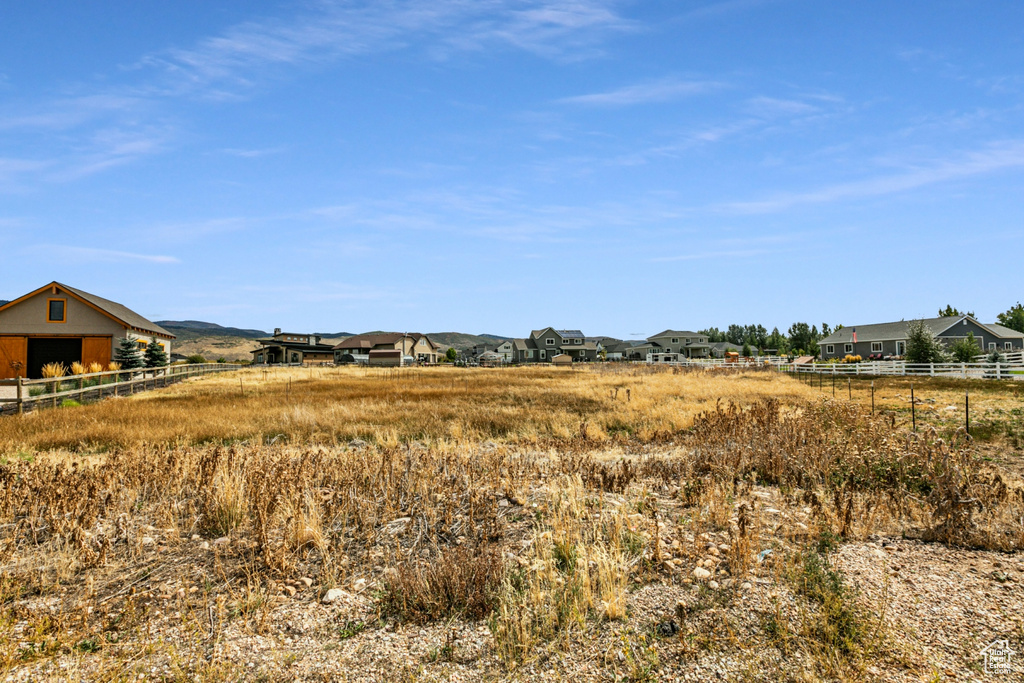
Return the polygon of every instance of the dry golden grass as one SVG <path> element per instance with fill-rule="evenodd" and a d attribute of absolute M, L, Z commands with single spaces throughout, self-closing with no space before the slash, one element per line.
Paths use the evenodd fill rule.
<path fill-rule="evenodd" d="M 891 416 L 820 396 L 818 389 L 770 372 L 713 373 L 616 366 L 585 368 L 367 370 L 355 368 L 228 372 L 130 398 L 0 420 L 0 671 L 29 678 L 55 660 L 87 677 L 119 679 L 139 667 L 163 666 L 170 678 L 231 680 L 232 662 L 207 656 L 206 648 L 233 621 L 261 635 L 298 576 L 310 578 L 309 600 L 359 579 L 370 581 L 378 614 L 369 631 L 393 624 L 485 618 L 496 663 L 512 671 L 553 650 L 561 656 L 586 638 L 635 628 L 627 604 L 631 587 L 653 584 L 693 585 L 693 564 L 710 568 L 723 590 L 705 584 L 678 613 L 691 647 L 735 647 L 722 608 L 744 578 L 765 570 L 758 551 L 772 547 L 794 577 L 779 585 L 797 611 L 775 615 L 776 635 L 756 646 L 802 649 L 826 680 L 871 662 L 861 612 L 828 566 L 828 554 L 809 550 L 817 538 L 862 539 L 873 533 L 916 533 L 936 541 L 1014 551 L 1024 547 L 1024 491 L 985 468 L 966 435 L 926 424 L 914 435 Z M 625 648 L 621 673 L 639 680 L 654 674 L 658 657 L 644 638 Z M 751 491 L 773 487 L 779 509 L 768 509 Z M 808 524 L 780 526 L 781 513 Z"/>
<path fill-rule="evenodd" d="M 182 444 L 286 441 L 291 443 L 336 444 L 359 438 L 384 446 L 412 440 L 475 443 L 489 440 L 515 443 L 562 442 L 584 435 L 589 441 L 600 442 L 619 437 L 646 441 L 689 427 L 697 413 L 714 408 L 717 402 L 747 405 L 771 395 L 787 403 L 806 401 L 819 392 L 791 379 L 766 371 L 732 374 L 685 372 L 629 366 L 619 368 L 427 369 L 384 370 L 351 368 L 249 370 L 204 377 L 163 390 L 69 410 L 44 411 L 22 420 L 0 420 L 0 453 L 62 449 L 77 451 L 147 444 Z"/>

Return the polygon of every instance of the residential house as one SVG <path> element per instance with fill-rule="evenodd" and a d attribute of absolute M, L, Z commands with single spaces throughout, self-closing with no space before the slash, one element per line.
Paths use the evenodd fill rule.
<path fill-rule="evenodd" d="M 705 358 L 710 356 L 711 348 L 706 336 L 696 332 L 671 330 L 667 330 L 647 338 L 646 342 L 626 350 L 626 358 L 630 360 L 645 360 L 649 362 L 670 362 L 688 358 Z"/>
<path fill-rule="evenodd" d="M 710 356 L 717 358 L 724 358 L 727 351 L 731 350 L 741 354 L 744 344 L 736 344 L 732 342 L 713 342 L 709 344 Z M 751 346 L 751 353 L 756 356 L 760 355 L 758 350 L 755 346 Z"/>
<path fill-rule="evenodd" d="M 68 368 L 74 361 L 87 365 L 98 363 L 106 369 L 121 338 L 133 339 L 141 349 L 150 344 L 158 344 L 169 354 L 174 335 L 123 305 L 56 281 L 0 306 L 0 380 L 17 377 L 40 378 L 43 365 L 57 362 Z"/>
<path fill-rule="evenodd" d="M 618 340 L 611 338 L 604 338 L 599 342 L 605 353 L 605 359 L 609 361 L 620 361 L 626 359 L 630 350 L 640 342 L 635 342 Z"/>
<path fill-rule="evenodd" d="M 900 357 L 905 355 L 909 327 L 912 321 L 904 321 L 844 327 L 818 342 L 822 360 L 842 358 L 848 355 L 859 356 L 865 359 L 873 357 L 879 358 Z M 997 324 L 983 324 L 968 315 L 922 319 L 926 329 L 942 343 L 949 346 L 973 333 L 980 349 L 986 353 L 997 351 L 1001 353 L 1019 352 L 1024 348 L 1024 334 Z"/>
<path fill-rule="evenodd" d="M 375 365 L 406 365 L 416 363 L 436 364 L 440 357 L 440 347 L 425 335 L 418 333 L 370 333 L 350 337 L 333 347 L 335 363 L 351 362 Z"/>
<path fill-rule="evenodd" d="M 512 350 L 513 345 L 511 340 L 502 340 L 496 339 L 473 345 L 469 352 L 469 356 L 478 360 L 483 354 L 492 353 L 499 353 L 504 361 L 509 362 L 512 360 Z"/>
<path fill-rule="evenodd" d="M 275 328 L 272 338 L 268 339 L 255 340 L 262 346 L 252 351 L 254 364 L 328 364 L 334 362 L 333 345 L 321 344 L 321 337 L 314 335 L 282 332 L 281 328 Z"/>
<path fill-rule="evenodd" d="M 597 344 L 587 341 L 584 334 L 579 330 L 559 330 L 550 327 L 532 331 L 529 338 L 512 340 L 512 361 L 519 363 L 549 363 L 556 355 L 563 354 L 570 356 L 573 362 L 596 362 L 599 349 Z"/>

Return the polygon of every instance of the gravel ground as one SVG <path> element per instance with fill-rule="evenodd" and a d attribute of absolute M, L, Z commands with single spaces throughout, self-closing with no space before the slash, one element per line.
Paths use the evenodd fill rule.
<path fill-rule="evenodd" d="M 856 601 L 878 627 L 879 638 L 838 675 L 821 674 L 820 663 L 801 645 L 789 646 L 767 625 L 780 614 L 799 624 L 800 603 L 771 560 L 753 564 L 749 575 L 732 578 L 719 565 L 731 542 L 728 531 L 708 532 L 695 539 L 682 526 L 661 525 L 662 564 L 633 578 L 627 598 L 627 619 L 608 622 L 593 618 L 558 641 L 541 644 L 523 666 L 510 672 L 498 659 L 488 623 L 457 621 L 420 626 L 379 621 L 373 597 L 378 577 L 352 579 L 325 604 L 326 589 L 305 576 L 275 583 L 269 598 L 254 603 L 252 614 L 214 617 L 227 595 L 202 600 L 200 584 L 189 578 L 185 564 L 216 566 L 235 549 L 234 541 L 174 540 L 155 528 L 138 565 L 143 568 L 163 554 L 169 570 L 136 582 L 122 576 L 115 593 L 137 595 L 147 614 L 144 630 L 132 642 L 102 643 L 98 652 L 72 651 L 22 664 L 6 677 L 11 681 L 85 680 L 448 681 L 781 681 L 852 680 L 875 681 L 1024 681 L 1024 554 L 966 550 L 898 538 L 880 538 L 843 544 L 832 559 L 856 593 Z M 764 534 L 753 550 L 806 537 L 809 508 L 789 507 L 776 489 L 757 487 L 733 505 L 747 504 L 758 509 Z M 1007 674 L 986 674 L 981 649 L 1002 639 L 1017 653 Z M 63 610 L 59 598 L 25 600 L 25 606 L 36 612 Z M 680 503 L 668 494 L 657 501 L 664 519 L 670 519 Z M 523 537 L 510 522 L 508 551 L 524 551 Z M 607 494 L 606 500 L 622 505 L 622 498 Z M 650 520 L 634 514 L 638 525 Z"/>

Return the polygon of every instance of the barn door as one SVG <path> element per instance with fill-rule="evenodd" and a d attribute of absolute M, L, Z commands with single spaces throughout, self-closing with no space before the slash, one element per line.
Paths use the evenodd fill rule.
<path fill-rule="evenodd" d="M 0 379 L 10 379 L 19 376 L 26 377 L 27 355 L 27 337 L 3 336 L 0 339 Z"/>
<path fill-rule="evenodd" d="M 112 339 L 109 337 L 84 337 L 82 341 L 82 362 L 87 368 L 91 363 L 96 362 L 103 366 L 103 370 L 107 370 L 111 357 Z"/>

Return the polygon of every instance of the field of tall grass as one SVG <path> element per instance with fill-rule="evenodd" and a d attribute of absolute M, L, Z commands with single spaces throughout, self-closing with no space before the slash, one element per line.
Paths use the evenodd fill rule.
<path fill-rule="evenodd" d="M 817 391 L 767 372 L 740 373 L 723 382 L 717 375 L 700 372 L 675 372 L 636 366 L 611 366 L 603 370 L 560 368 L 488 369 L 465 370 L 452 368 L 386 370 L 351 368 L 245 370 L 181 384 L 168 389 L 65 411 L 42 411 L 25 420 L 0 420 L 0 453 L 61 449 L 80 451 L 147 444 L 231 444 L 243 441 L 329 445 L 343 444 L 358 438 L 383 446 L 408 441 L 538 443 L 569 440 L 582 434 L 594 442 L 619 438 L 645 441 L 689 427 L 695 415 L 721 402 L 746 405 L 771 395 L 787 402 L 811 399 Z"/>
<path fill-rule="evenodd" d="M 766 627 L 746 634 L 748 647 L 805 654 L 812 680 L 865 677 L 865 668 L 885 651 L 883 624 L 830 567 L 828 556 L 835 544 L 879 534 L 909 534 L 940 543 L 1016 552 L 1024 547 L 1024 489 L 979 458 L 973 441 L 954 426 L 921 424 L 915 434 L 893 410 L 871 410 L 769 371 L 711 372 L 623 366 L 603 368 L 251 370 L 209 377 L 126 399 L 0 420 L 0 672 L 31 679 L 59 679 L 61 671 L 82 671 L 84 678 L 119 680 L 158 670 L 162 680 L 289 679 L 286 668 L 254 671 L 219 648 L 229 626 L 260 636 L 279 633 L 281 599 L 317 602 L 337 588 L 369 598 L 373 615 L 341 622 L 323 635 L 334 646 L 411 625 L 478 623 L 489 631 L 485 655 L 496 676 L 511 678 L 548 657 L 568 657 L 585 642 L 605 642 L 619 654 L 596 663 L 621 678 L 657 681 L 669 641 L 681 663 L 724 647 L 720 625 L 707 615 L 741 602 L 740 582 L 759 577 L 797 608 L 759 613 Z M 693 600 L 680 601 L 660 646 L 635 629 L 655 628 L 629 609 L 630 595 L 648 585 L 694 588 Z M 396 669 L 371 680 L 421 679 L 421 672 Z M 446 644 L 427 659 L 455 661 L 454 645 Z M 783 528 L 779 519 L 804 520 Z"/>

